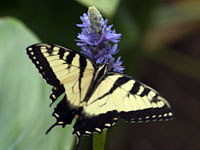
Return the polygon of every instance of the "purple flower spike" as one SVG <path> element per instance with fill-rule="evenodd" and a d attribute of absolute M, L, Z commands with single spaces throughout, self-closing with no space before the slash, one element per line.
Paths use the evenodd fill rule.
<path fill-rule="evenodd" d="M 124 69 L 125 68 L 120 65 L 124 62 L 120 61 L 121 57 L 118 57 L 116 62 L 114 62 L 114 57 L 112 60 L 110 64 L 110 68 L 115 72 L 122 72 Z"/>
<path fill-rule="evenodd" d="M 118 46 L 117 44 L 120 40 L 121 34 L 117 34 L 116 31 L 111 29 L 114 25 L 107 25 L 108 21 L 107 18 L 105 21 L 104 19 L 98 10 L 93 6 L 89 7 L 88 14 L 84 13 L 80 18 L 82 22 L 82 24 L 77 24 L 77 26 L 81 28 L 82 32 L 78 34 L 78 36 L 77 45 L 81 47 L 82 51 L 80 52 L 82 53 L 90 58 L 98 64 L 100 65 L 105 64 L 107 64 L 110 71 L 118 72 L 122 73 L 123 69 L 125 68 L 121 66 L 122 62 L 119 56 L 115 63 L 114 60 L 115 60 L 112 55 L 118 53 Z"/>

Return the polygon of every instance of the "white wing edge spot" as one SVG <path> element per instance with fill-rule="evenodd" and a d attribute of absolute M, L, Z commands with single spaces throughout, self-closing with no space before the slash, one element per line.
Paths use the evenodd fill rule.
<path fill-rule="evenodd" d="M 89 131 L 85 131 L 86 134 L 93 134 Z"/>
<path fill-rule="evenodd" d="M 111 124 L 113 125 L 112 126 L 116 124 L 115 122 Z"/>
<path fill-rule="evenodd" d="M 152 118 L 156 118 L 156 115 L 153 115 Z"/>
<path fill-rule="evenodd" d="M 144 118 L 148 119 L 151 117 L 147 116 Z"/>
<path fill-rule="evenodd" d="M 105 126 L 110 127 L 111 127 L 111 124 L 110 123 L 106 123 Z"/>
<path fill-rule="evenodd" d="M 56 97 L 53 93 L 52 97 L 55 99 L 56 99 Z"/>
<path fill-rule="evenodd" d="M 58 118 L 59 118 L 59 115 L 56 113 L 53 114 Z"/>
<path fill-rule="evenodd" d="M 65 122 L 59 121 L 61 122 L 58 122 L 59 125 L 61 125 Z"/>
<path fill-rule="evenodd" d="M 101 129 L 99 128 L 95 128 L 96 131 L 101 132 Z"/>
<path fill-rule="evenodd" d="M 168 115 L 171 116 L 173 115 L 172 112 L 169 112 Z"/>
<path fill-rule="evenodd" d="M 138 118 L 138 120 L 142 120 L 142 118 Z"/>
<path fill-rule="evenodd" d="M 80 132 L 78 131 L 76 132 L 78 136 L 80 136 Z"/>

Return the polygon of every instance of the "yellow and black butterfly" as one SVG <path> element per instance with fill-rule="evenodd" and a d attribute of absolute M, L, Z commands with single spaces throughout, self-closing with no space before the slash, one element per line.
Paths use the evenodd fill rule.
<path fill-rule="evenodd" d="M 58 45 L 42 43 L 32 45 L 27 48 L 27 53 L 30 58 L 48 84 L 53 85 L 51 97 L 52 103 L 56 101 L 56 99 L 64 93 L 64 97 L 57 105 L 52 115 L 56 118 L 56 123 L 48 129 L 47 133 L 54 127 L 58 125 L 65 127 L 65 125 L 70 124 L 75 117 L 77 118 L 75 125 L 73 126 L 74 130 L 73 133 L 80 139 L 82 135 L 91 135 L 95 132 L 101 133 L 105 128 L 109 128 L 117 122 L 118 118 L 131 123 L 139 123 L 143 122 L 168 120 L 172 119 L 173 115 L 171 108 L 166 99 L 161 96 L 158 92 L 146 85 L 136 80 L 129 76 L 119 73 L 109 71 L 106 64 L 99 66 L 93 61 L 91 59 L 80 53 Z"/>

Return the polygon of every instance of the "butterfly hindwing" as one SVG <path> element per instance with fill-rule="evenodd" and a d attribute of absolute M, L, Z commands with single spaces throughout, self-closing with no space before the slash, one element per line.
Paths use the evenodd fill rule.
<path fill-rule="evenodd" d="M 56 119 L 55 125 L 54 123 L 47 131 L 46 134 L 54 127 L 59 125 L 63 127 L 63 129 L 66 125 L 71 124 L 71 123 L 74 118 L 76 114 L 77 116 L 80 112 L 81 110 L 81 108 L 79 108 L 75 109 L 70 106 L 66 99 L 66 94 L 63 98 L 57 105 L 54 109 L 54 112 L 52 114 Z"/>
<path fill-rule="evenodd" d="M 102 114 L 95 116 L 86 116 L 84 113 L 80 114 L 80 116 L 76 122 L 74 126 L 74 131 L 73 133 L 77 135 L 79 138 L 83 135 L 91 135 L 95 132 L 100 133 L 102 133 L 103 129 L 109 128 L 113 126 L 117 121 L 118 120 L 118 116 L 117 111 L 111 111 L 104 114 Z"/>

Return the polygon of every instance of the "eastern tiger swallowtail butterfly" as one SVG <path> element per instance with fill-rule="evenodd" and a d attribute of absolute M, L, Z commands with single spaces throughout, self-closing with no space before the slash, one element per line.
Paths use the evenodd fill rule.
<path fill-rule="evenodd" d="M 93 61 L 91 59 L 80 53 L 58 45 L 42 43 L 32 45 L 27 48 L 27 53 L 28 55 L 47 83 L 53 86 L 50 97 L 53 104 L 60 95 L 64 93 L 64 96 L 60 102 L 56 106 L 52 115 L 56 118 L 56 123 L 47 130 L 47 133 L 54 127 L 58 125 L 64 127 L 68 124 L 70 124 L 74 118 L 77 118 L 76 122 L 73 127 L 74 129 L 73 133 L 80 139 L 82 135 L 91 135 L 95 132 L 101 133 L 105 128 L 109 128 L 117 122 L 118 118 L 131 123 L 137 123 L 153 121 L 166 121 L 172 119 L 173 115 L 169 103 L 158 92 L 146 85 L 136 80 L 129 76 L 119 73 L 108 71 L 107 64 L 99 66 Z"/>

